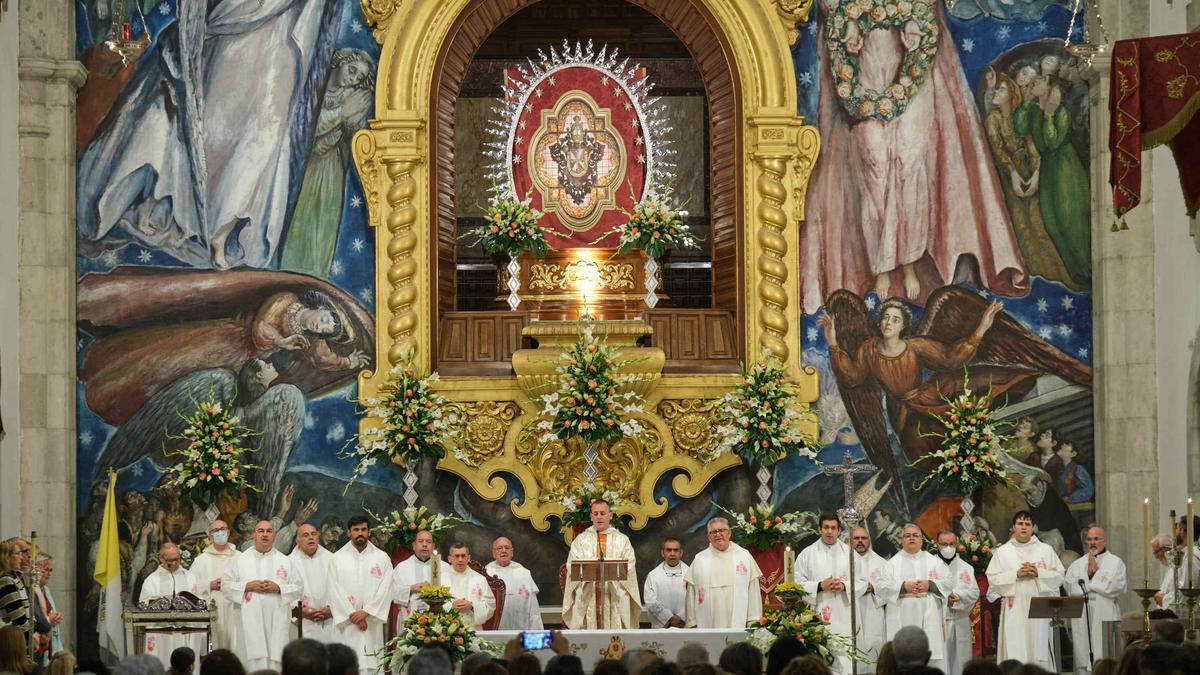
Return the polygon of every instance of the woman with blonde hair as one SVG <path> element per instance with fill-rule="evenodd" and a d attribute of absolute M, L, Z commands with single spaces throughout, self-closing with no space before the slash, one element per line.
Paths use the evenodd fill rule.
<path fill-rule="evenodd" d="M 76 660 L 73 654 L 67 651 L 63 651 L 55 654 L 44 672 L 44 675 L 73 675 L 77 664 Z"/>

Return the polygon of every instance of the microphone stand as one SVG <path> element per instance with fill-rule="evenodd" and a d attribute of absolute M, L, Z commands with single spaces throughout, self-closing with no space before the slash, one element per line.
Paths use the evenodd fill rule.
<path fill-rule="evenodd" d="M 1088 642 L 1089 664 L 1086 670 L 1090 671 L 1095 661 L 1093 647 L 1090 613 L 1090 605 L 1089 592 L 1084 582 L 1081 578 L 1078 583 L 1082 590 L 1085 606 L 1085 613 L 1087 630 Z"/>

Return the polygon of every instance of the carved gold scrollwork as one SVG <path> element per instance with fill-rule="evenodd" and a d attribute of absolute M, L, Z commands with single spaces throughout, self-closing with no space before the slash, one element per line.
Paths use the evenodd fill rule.
<path fill-rule="evenodd" d="M 476 467 L 489 458 L 502 454 L 505 440 L 509 427 L 520 411 L 516 404 L 508 401 L 500 402 L 483 401 L 467 405 L 463 409 L 468 422 L 465 431 L 465 441 L 456 451 L 455 456 L 469 466 Z"/>
<path fill-rule="evenodd" d="M 812 8 L 813 0 L 773 0 L 778 15 L 787 34 L 789 45 L 794 47 L 799 38 L 798 24 L 807 22 Z"/>
<path fill-rule="evenodd" d="M 531 266 L 529 283 L 530 289 L 547 291 L 560 290 L 573 290 L 583 282 L 598 282 L 600 289 L 617 290 L 631 290 L 635 288 L 633 265 L 628 263 L 600 263 L 590 260 L 579 260 L 564 266 L 552 263 L 536 263 Z"/>
<path fill-rule="evenodd" d="M 820 138 L 816 127 L 806 125 L 799 128 L 797 138 L 797 153 L 794 158 L 792 164 L 794 174 L 792 184 L 792 217 L 794 222 L 804 221 L 805 215 L 806 195 L 809 182 L 820 147 Z"/>
<path fill-rule="evenodd" d="M 373 36 L 378 44 L 382 45 L 389 25 L 396 16 L 401 13 L 400 9 L 407 0 L 360 0 L 360 5 L 367 25 L 374 28 Z"/>
<path fill-rule="evenodd" d="M 368 222 L 371 227 L 379 227 L 381 211 L 379 200 L 380 167 L 376 155 L 376 145 L 373 133 L 367 130 L 359 130 L 353 138 L 353 154 L 361 182 L 368 211 Z"/>
<path fill-rule="evenodd" d="M 715 430 L 728 419 L 728 415 L 720 411 L 721 399 L 683 399 L 662 401 L 659 407 L 659 413 L 671 429 L 676 448 L 683 453 L 700 461 L 711 459 L 717 447 L 718 440 L 715 435 Z"/>

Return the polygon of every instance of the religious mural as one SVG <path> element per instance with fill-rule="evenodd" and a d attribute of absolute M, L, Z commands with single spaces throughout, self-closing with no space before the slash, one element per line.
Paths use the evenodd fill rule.
<path fill-rule="evenodd" d="M 128 17 L 112 17 L 108 0 L 77 0 L 77 53 L 90 72 L 78 105 L 78 506 L 80 541 L 96 541 L 109 469 L 116 470 L 126 599 L 134 598 L 161 542 L 193 540 L 208 524 L 205 514 L 167 487 L 168 441 L 197 400 L 214 394 L 257 431 L 260 492 L 232 496 L 218 507 L 245 543 L 258 517 L 273 518 L 287 548 L 300 522 L 319 523 L 322 545 L 338 547 L 346 517 L 369 504 L 376 513 L 400 507 L 403 488 L 396 467 L 377 466 L 345 493 L 353 465 L 337 455 L 356 428 L 356 375 L 374 366 L 375 238 L 349 154 L 349 139 L 372 116 L 378 49 L 355 0 L 130 1 Z M 930 535 L 954 520 L 959 499 L 915 487 L 943 399 L 966 386 L 994 391 L 1012 438 L 1004 456 L 1013 482 L 984 496 L 980 525 L 1004 541 L 1011 512 L 1029 507 L 1038 517 L 1042 538 L 1070 557 L 1083 551 L 1079 531 L 1094 518 L 1091 363 L 1088 101 L 1079 63 L 1061 48 L 1070 15 L 1061 1 L 819 0 L 793 54 L 802 112 L 821 129 L 822 145 L 800 231 L 803 317 L 799 349 L 820 375 L 820 461 L 837 464 L 845 454 L 880 468 L 857 488 L 881 554 L 897 549 L 901 524 L 916 520 Z M 514 480 L 504 501 L 483 501 L 465 482 L 426 463 L 420 465 L 421 505 L 468 520 L 455 534 L 486 562 L 493 534 L 504 531 L 543 591 L 543 605 L 559 603 L 558 568 L 568 549 L 559 534 L 539 532 L 514 516 L 509 502 L 523 497 Z M 665 479 L 655 495 L 671 504 L 667 514 L 632 534 L 643 579 L 664 536 L 684 534 L 685 559 L 704 545 L 704 522 L 719 504 L 742 508 L 754 502 L 752 474 L 742 468 L 726 471 L 698 496 L 681 501 Z M 621 200 L 630 176 L 607 176 L 606 154 L 636 151 L 604 140 L 613 100 L 557 111 L 570 143 L 539 150 L 563 166 L 578 163 L 594 199 Z M 814 511 L 841 506 L 841 479 L 823 475 L 811 461 L 795 458 L 776 467 L 773 501 L 787 510 Z M 95 613 L 94 551 L 81 546 L 78 566 L 84 626 Z M 125 58 L 103 46 L 105 35 L 127 23 L 134 51 Z M 592 232 L 596 220 L 562 207 L 576 234 Z M 556 176 L 541 176 L 567 197 L 579 186 Z M 81 630 L 84 654 L 94 637 Z"/>

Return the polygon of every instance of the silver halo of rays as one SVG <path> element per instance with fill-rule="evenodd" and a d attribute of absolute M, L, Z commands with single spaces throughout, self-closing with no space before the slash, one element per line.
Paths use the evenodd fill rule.
<path fill-rule="evenodd" d="M 516 194 L 513 173 L 513 147 L 521 112 L 536 88 L 545 80 L 561 70 L 573 67 L 587 67 L 601 72 L 622 88 L 630 100 L 639 123 L 644 143 L 645 173 L 642 196 L 651 193 L 663 194 L 663 189 L 674 180 L 675 151 L 667 135 L 673 130 L 660 97 L 650 95 L 655 86 L 648 76 L 637 77 L 641 64 L 629 64 L 629 57 L 619 60 L 619 49 L 604 45 L 596 52 L 590 39 L 585 46 L 578 42 L 572 45 L 565 38 L 560 50 L 550 46 L 548 55 L 543 49 L 538 49 L 538 59 L 526 58 L 525 64 L 516 65 L 517 76 L 505 79 L 502 96 L 486 126 L 490 139 L 485 145 L 484 155 L 489 159 L 487 171 L 492 201 L 506 194 L 521 198 Z"/>

